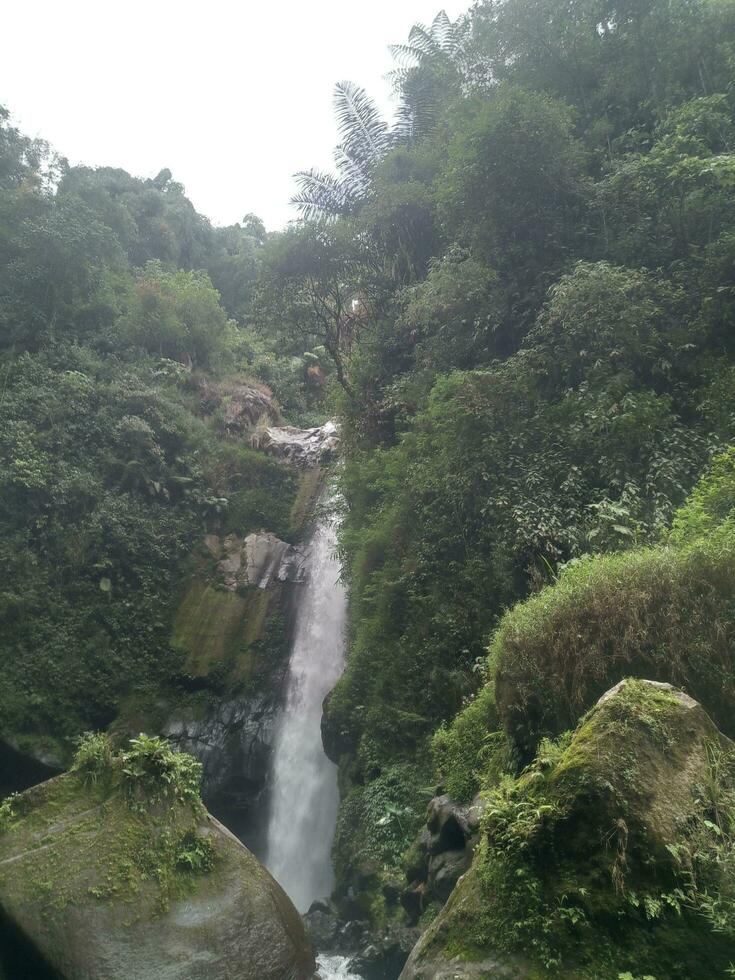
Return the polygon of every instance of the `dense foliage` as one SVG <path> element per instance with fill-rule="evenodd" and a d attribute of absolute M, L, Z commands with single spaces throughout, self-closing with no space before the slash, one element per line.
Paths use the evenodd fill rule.
<path fill-rule="evenodd" d="M 59 759 L 69 758 L 72 737 L 87 729 L 105 727 L 125 703 L 167 694 L 178 698 L 193 689 L 183 653 L 172 644 L 172 624 L 193 547 L 206 531 L 243 534 L 262 527 L 288 537 L 296 478 L 274 460 L 249 448 L 245 432 L 231 439 L 225 411 L 235 389 L 258 376 L 269 382 L 294 414 L 312 411 L 304 359 L 283 358 L 244 320 L 266 232 L 253 215 L 232 228 L 216 229 L 195 211 L 167 170 L 152 180 L 135 179 L 120 170 L 70 167 L 41 142 L 29 140 L 11 126 L 4 110 L 0 116 L 0 529 L 2 657 L 0 676 L 0 734 Z M 258 391 L 266 401 L 272 393 L 260 383 Z"/>
<path fill-rule="evenodd" d="M 340 137 L 334 175 L 307 169 L 298 175 L 300 221 L 272 235 L 251 215 L 232 228 L 214 229 L 192 207 L 167 170 L 147 181 L 110 169 L 72 168 L 0 119 L 0 553 L 8 572 L 0 594 L 7 661 L 0 677 L 2 721 L 17 734 L 74 732 L 108 723 L 124 698 L 191 682 L 169 637 L 179 569 L 203 529 L 243 532 L 265 524 L 286 536 L 294 481 L 255 452 L 232 442 L 200 385 L 255 375 L 272 387 L 290 418 L 309 422 L 326 405 L 342 416 L 342 552 L 350 601 L 348 668 L 327 703 L 324 733 L 341 771 L 342 808 L 336 841 L 337 894 L 377 922 L 396 914 L 399 861 L 419 822 L 435 766 L 450 793 L 464 800 L 545 751 L 557 754 L 539 774 L 555 769 L 566 743 L 553 743 L 622 674 L 644 674 L 686 686 L 732 735 L 733 665 L 733 458 L 735 383 L 735 6 L 731 0 L 635 0 L 633 4 L 514 0 L 480 0 L 454 24 L 443 14 L 395 47 L 398 118 L 391 125 L 359 86 L 340 81 L 335 97 Z M 520 848 L 518 805 L 546 805 L 527 780 L 495 800 L 508 849 Z M 703 861 L 732 860 L 714 853 L 703 829 Z"/>
<path fill-rule="evenodd" d="M 399 121 L 391 128 L 365 93 L 341 84 L 335 96 L 341 135 L 336 176 L 306 173 L 296 202 L 307 221 L 264 244 L 263 277 L 256 287 L 261 323 L 278 323 L 291 337 L 322 344 L 333 359 L 345 436 L 343 552 L 350 587 L 351 625 L 347 671 L 328 702 L 325 730 L 347 786 L 366 787 L 404 761 L 426 771 L 431 733 L 452 718 L 477 688 L 489 636 L 506 608 L 554 581 L 561 567 L 592 555 L 652 545 L 633 562 L 659 562 L 670 578 L 679 574 L 683 602 L 691 577 L 721 576 L 712 601 L 729 623 L 729 569 L 724 541 L 701 543 L 672 562 L 655 549 L 703 469 L 735 436 L 733 389 L 733 65 L 735 7 L 730 3 L 561 4 L 481 1 L 454 25 L 441 14 L 430 28 L 415 27 L 407 46 L 396 48 Z M 530 741 L 515 739 L 519 758 L 534 750 L 538 736 L 574 724 L 591 688 L 556 726 L 543 723 Z M 680 681 L 696 675 L 690 648 L 659 674 Z M 457 754 L 457 740 L 476 738 L 470 727 L 434 741 L 437 756 Z M 465 765 L 453 785 L 463 794 L 478 784 L 473 767 Z M 665 626 L 686 647 L 683 612 Z M 729 647 L 721 656 L 730 666 L 705 682 L 715 686 L 732 674 Z M 340 850 L 340 888 L 349 888 L 351 871 Z M 589 574 L 584 564 L 562 576 L 569 582 Z M 593 688 L 599 694 L 612 672 L 601 669 Z"/>

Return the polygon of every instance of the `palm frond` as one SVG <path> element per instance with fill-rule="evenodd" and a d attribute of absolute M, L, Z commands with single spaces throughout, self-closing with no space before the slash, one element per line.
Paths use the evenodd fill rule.
<path fill-rule="evenodd" d="M 410 44 L 390 44 L 389 51 L 396 62 L 405 66 L 414 66 L 421 58 L 421 52 Z"/>
<path fill-rule="evenodd" d="M 437 48 L 437 44 L 435 39 L 432 35 L 431 30 L 419 23 L 414 25 L 409 31 L 408 46 L 417 52 L 418 57 L 430 57 L 436 54 Z"/>
<path fill-rule="evenodd" d="M 451 53 L 454 49 L 455 35 L 455 25 L 450 19 L 443 9 L 436 16 L 432 23 L 430 33 L 432 38 L 441 50 L 447 53 Z"/>
<path fill-rule="evenodd" d="M 341 143 L 334 149 L 334 157 L 337 168 L 344 182 L 349 188 L 352 196 L 359 197 L 366 193 L 370 183 L 371 170 L 364 165 L 364 160 L 353 158 Z"/>
<path fill-rule="evenodd" d="M 342 149 L 354 160 L 361 160 L 368 167 L 376 164 L 388 149 L 390 141 L 389 129 L 373 100 L 369 97 L 364 89 L 347 80 L 336 84 L 334 99 L 339 131 L 342 138 Z"/>
<path fill-rule="evenodd" d="M 349 193 L 343 181 L 337 176 L 314 168 L 294 174 L 294 178 L 299 188 L 299 192 L 291 198 L 291 204 L 297 208 L 301 216 L 308 220 L 320 218 L 333 218 L 348 212 L 350 208 Z"/>

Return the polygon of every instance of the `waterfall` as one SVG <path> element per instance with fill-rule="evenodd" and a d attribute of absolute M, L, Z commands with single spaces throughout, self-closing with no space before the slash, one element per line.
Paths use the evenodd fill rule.
<path fill-rule="evenodd" d="M 270 811 L 267 830 L 266 865 L 301 913 L 305 912 L 313 900 L 329 895 L 333 886 L 331 851 L 338 806 L 337 767 L 326 758 L 322 747 L 320 726 L 323 700 L 343 672 L 346 599 L 335 554 L 337 522 L 332 515 L 320 519 L 310 540 L 306 562 L 306 580 L 300 587 L 295 617 L 293 643 L 286 685 L 285 703 L 277 727 L 272 761 Z"/>

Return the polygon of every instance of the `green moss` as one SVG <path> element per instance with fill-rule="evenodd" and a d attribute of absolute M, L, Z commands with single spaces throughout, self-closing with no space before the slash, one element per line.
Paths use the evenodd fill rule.
<path fill-rule="evenodd" d="M 186 652 L 185 672 L 193 677 L 205 678 L 218 671 L 229 678 L 230 683 L 242 685 L 251 681 L 260 664 L 257 647 L 266 636 L 269 615 L 278 602 L 278 597 L 270 590 L 252 588 L 242 595 L 219 589 L 199 579 L 194 579 L 185 593 L 174 620 L 172 641 L 175 646 Z"/>
<path fill-rule="evenodd" d="M 509 767 L 510 755 L 507 738 L 503 732 L 498 731 L 499 723 L 492 683 L 483 687 L 477 695 L 449 725 L 443 725 L 432 738 L 432 753 L 439 778 L 450 795 L 459 801 L 470 801 L 482 786 L 487 787 L 499 778 L 501 772 Z"/>
<path fill-rule="evenodd" d="M 173 899 L 189 893 L 197 876 L 215 872 L 217 859 L 215 841 L 205 832 L 206 821 L 198 790 L 201 765 L 185 753 L 174 753 L 163 741 L 140 736 L 124 751 L 115 752 L 104 735 L 90 735 L 81 743 L 73 772 L 40 785 L 13 799 L 12 816 L 0 838 L 0 890 L 9 900 L 22 894 L 24 902 L 32 902 L 40 914 L 53 918 L 71 904 L 82 904 L 88 901 L 121 901 L 126 908 L 125 919 L 130 922 L 165 911 Z"/>
<path fill-rule="evenodd" d="M 444 956 L 482 960 L 491 951 L 530 957 L 549 976 L 615 980 L 624 972 L 690 980 L 722 976 L 735 954 L 735 919 L 731 918 L 734 809 L 732 769 L 721 765 L 719 789 L 705 805 L 703 786 L 711 783 L 713 758 L 709 747 L 721 738 L 700 708 L 693 715 L 674 693 L 630 680 L 617 693 L 587 715 L 573 734 L 542 743 L 533 765 L 488 794 L 481 841 L 471 872 L 463 879 L 425 940 L 427 951 L 439 949 Z M 718 812 L 720 829 L 708 830 Z M 702 834 L 709 834 L 708 842 L 693 847 Z"/>
<path fill-rule="evenodd" d="M 299 471 L 298 480 L 298 488 L 294 499 L 289 518 L 290 531 L 292 536 L 298 537 L 302 534 L 307 521 L 313 510 L 314 504 L 324 479 L 324 475 L 320 467 L 318 465 Z"/>
<path fill-rule="evenodd" d="M 498 710 L 505 730 L 527 759 L 544 735 L 556 735 L 574 725 L 579 717 L 604 691 L 630 673 L 683 686 L 689 693 L 704 704 L 727 735 L 735 734 L 731 709 L 735 693 L 735 528 L 725 524 L 704 537 L 680 547 L 663 546 L 584 560 L 563 570 L 558 581 L 506 614 L 492 640 L 490 659 L 493 666 Z"/>

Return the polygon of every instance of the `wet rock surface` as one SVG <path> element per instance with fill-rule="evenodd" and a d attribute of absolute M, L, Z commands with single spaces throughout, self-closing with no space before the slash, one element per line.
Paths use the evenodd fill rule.
<path fill-rule="evenodd" d="M 265 824 L 266 787 L 278 708 L 277 691 L 251 698 L 218 703 L 204 719 L 171 718 L 164 728 L 163 735 L 178 748 L 195 756 L 203 765 L 202 795 L 208 807 L 219 817 L 259 855 L 262 851 L 261 837 Z"/>
<path fill-rule="evenodd" d="M 300 429 L 290 426 L 267 428 L 263 437 L 259 442 L 259 447 L 274 456 L 301 467 L 310 467 L 327 461 L 333 457 L 338 449 L 340 441 L 337 424 L 331 421 L 322 426 L 309 429 Z"/>
<path fill-rule="evenodd" d="M 372 937 L 369 943 L 355 956 L 350 959 L 349 966 L 352 971 L 366 980 L 396 980 L 406 963 L 411 952 L 419 938 L 420 933 L 419 929 L 394 924 L 382 933 Z"/>
<path fill-rule="evenodd" d="M 206 549 L 216 560 L 223 585 L 228 591 L 235 592 L 241 587 L 250 586 L 266 589 L 275 584 L 302 580 L 305 555 L 303 550 L 281 540 L 271 532 L 254 532 L 242 538 L 232 533 L 223 538 L 213 534 L 206 535 L 203 542 Z"/>

